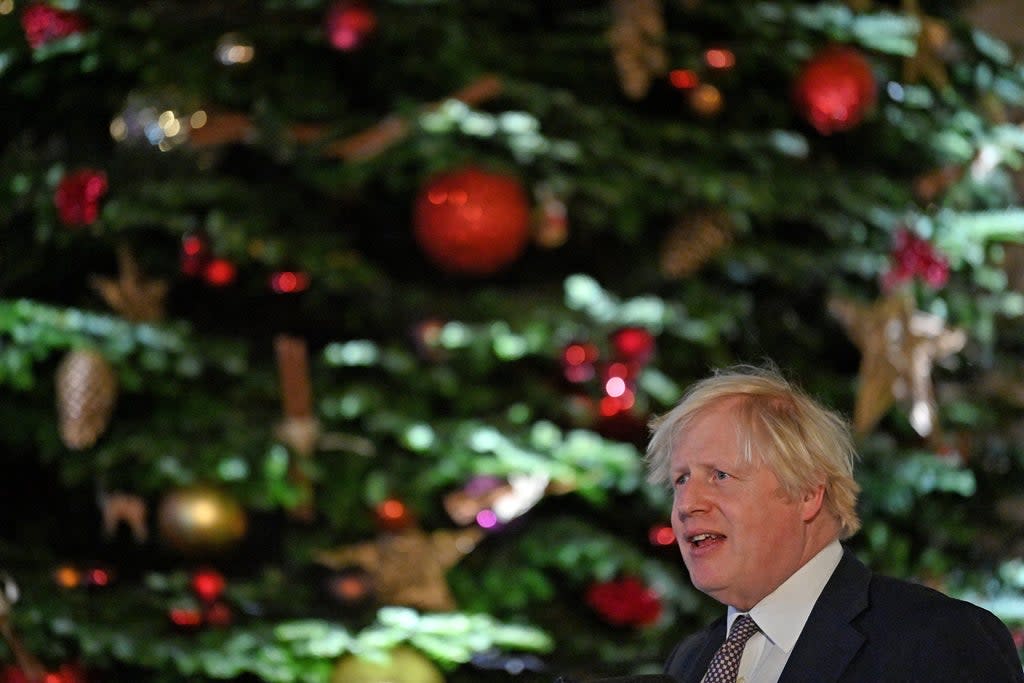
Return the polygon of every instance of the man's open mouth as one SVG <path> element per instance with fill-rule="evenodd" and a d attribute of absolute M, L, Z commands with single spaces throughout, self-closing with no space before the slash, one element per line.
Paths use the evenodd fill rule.
<path fill-rule="evenodd" d="M 721 535 L 710 533 L 700 533 L 688 538 L 688 541 L 695 546 L 698 547 L 707 542 L 726 538 Z"/>

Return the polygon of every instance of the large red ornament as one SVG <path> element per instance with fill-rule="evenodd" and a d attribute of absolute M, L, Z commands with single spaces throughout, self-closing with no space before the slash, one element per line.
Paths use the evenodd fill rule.
<path fill-rule="evenodd" d="M 27 42 L 34 49 L 41 47 L 55 40 L 69 36 L 84 31 L 88 25 L 82 16 L 74 12 L 60 9 L 43 3 L 34 3 L 27 6 L 21 16 L 21 22 Z"/>
<path fill-rule="evenodd" d="M 335 48 L 342 51 L 352 51 L 361 47 L 369 35 L 375 30 L 377 22 L 376 16 L 366 4 L 358 0 L 341 0 L 330 6 L 325 17 L 325 31 L 330 44 Z"/>
<path fill-rule="evenodd" d="M 95 169 L 85 168 L 67 174 L 60 181 L 54 195 L 54 201 L 61 222 L 70 227 L 90 226 L 98 218 L 100 201 L 107 192 L 108 186 L 106 173 Z"/>
<path fill-rule="evenodd" d="M 605 619 L 615 625 L 640 627 L 650 625 L 658 621 L 662 612 L 662 604 L 658 595 L 636 577 L 626 576 L 612 581 L 595 583 L 588 588 L 586 595 L 586 602 Z"/>
<path fill-rule="evenodd" d="M 475 167 L 439 174 L 431 179 L 421 191 L 416 201 L 414 225 L 416 239 L 428 257 L 442 269 L 452 273 L 480 276 L 493 274 L 516 259 L 526 246 L 529 235 L 529 212 L 527 195 L 518 181 L 508 176 L 488 172 Z"/>
<path fill-rule="evenodd" d="M 794 99 L 800 112 L 819 133 L 826 135 L 851 129 L 860 123 L 868 111 L 874 106 L 877 96 L 876 81 L 870 65 L 863 55 L 855 49 L 841 46 L 832 46 L 822 50 L 805 64 L 794 85 Z"/>

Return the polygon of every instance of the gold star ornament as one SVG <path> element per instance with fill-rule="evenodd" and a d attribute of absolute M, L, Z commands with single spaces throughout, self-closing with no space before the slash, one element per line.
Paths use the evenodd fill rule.
<path fill-rule="evenodd" d="M 384 534 L 374 541 L 319 552 L 315 558 L 318 563 L 335 571 L 356 565 L 372 575 L 376 593 L 383 602 L 417 608 L 424 611 L 452 611 L 457 607 L 444 575 L 478 544 L 484 535 L 481 529 L 441 530 L 429 533 L 414 528 L 395 533 Z"/>
<path fill-rule="evenodd" d="M 91 284 L 113 310 L 127 320 L 135 322 L 154 322 L 164 319 L 164 304 L 168 288 L 166 281 L 144 279 L 133 254 L 129 248 L 123 246 L 118 249 L 118 257 L 120 272 L 118 279 L 92 277 Z"/>
<path fill-rule="evenodd" d="M 828 305 L 830 313 L 838 319 L 862 354 L 858 380 L 859 384 L 854 414 L 854 428 L 859 435 L 869 432 L 896 401 L 910 402 L 909 421 L 914 430 L 922 437 L 929 436 L 937 426 L 937 410 L 931 376 L 933 364 L 960 351 L 966 342 L 966 335 L 963 330 L 947 328 L 940 316 L 917 310 L 909 293 L 900 292 L 885 296 L 873 304 L 867 305 L 841 298 L 833 298 Z"/>

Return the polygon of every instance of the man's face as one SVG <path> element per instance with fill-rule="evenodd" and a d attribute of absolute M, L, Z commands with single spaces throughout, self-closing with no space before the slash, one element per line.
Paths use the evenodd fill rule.
<path fill-rule="evenodd" d="M 711 405 L 700 413 L 681 434 L 672 455 L 670 469 L 674 493 L 672 525 L 685 564 L 695 587 L 723 603 L 746 611 L 773 591 L 820 549 L 810 527 L 821 508 L 822 492 L 793 499 L 785 495 L 775 474 L 760 461 L 755 447 L 753 462 L 744 464 L 737 425 L 732 416 L 735 398 Z"/>

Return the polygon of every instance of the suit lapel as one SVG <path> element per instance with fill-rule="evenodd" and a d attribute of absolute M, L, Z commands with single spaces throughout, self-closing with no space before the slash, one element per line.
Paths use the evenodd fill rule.
<path fill-rule="evenodd" d="M 864 642 L 864 637 L 852 624 L 853 619 L 867 608 L 870 572 L 847 548 L 843 557 L 815 605 L 788 661 L 779 679 L 779 683 L 836 683 Z"/>
<path fill-rule="evenodd" d="M 681 683 L 700 683 L 706 672 L 712 658 L 725 639 L 726 621 L 724 616 L 709 625 L 707 634 L 694 657 L 690 658 L 689 665 L 682 672 Z"/>

